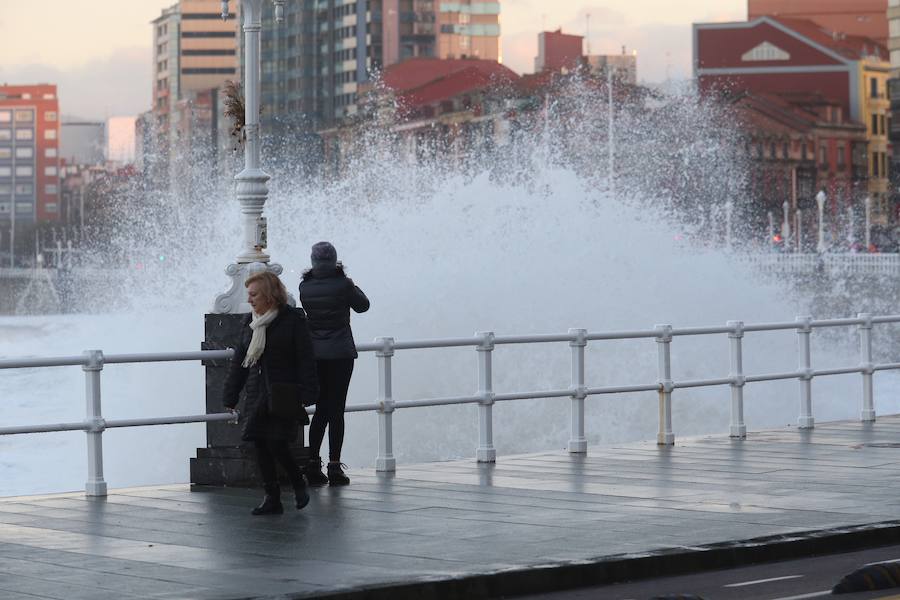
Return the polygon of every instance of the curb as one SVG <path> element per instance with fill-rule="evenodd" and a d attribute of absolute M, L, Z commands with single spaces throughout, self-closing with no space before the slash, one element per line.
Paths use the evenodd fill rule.
<path fill-rule="evenodd" d="M 755 563 L 773 562 L 819 555 L 834 554 L 867 548 L 900 543 L 900 521 L 889 521 L 861 525 L 770 536 L 696 546 L 664 549 L 637 554 L 611 555 L 574 563 L 539 564 L 527 567 L 456 578 L 429 578 L 361 588 L 352 588 L 337 592 L 285 594 L 242 598 L 241 600 L 260 600 L 277 597 L 282 600 L 326 599 L 331 600 L 395 600 L 399 598 L 414 598 L 418 600 L 465 600 L 499 598 L 551 592 L 652 578 L 687 574 L 710 570 L 739 567 Z"/>

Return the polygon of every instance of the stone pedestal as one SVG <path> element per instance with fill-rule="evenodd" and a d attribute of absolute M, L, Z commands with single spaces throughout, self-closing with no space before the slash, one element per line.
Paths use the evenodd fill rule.
<path fill-rule="evenodd" d="M 256 463 L 255 449 L 251 443 L 242 442 L 240 426 L 223 422 L 207 423 L 207 448 L 197 448 L 197 457 L 190 460 L 190 480 L 192 484 L 219 486 L 246 487 L 259 487 L 261 483 Z M 206 314 L 205 319 L 205 340 L 202 345 L 202 350 L 216 350 L 236 347 L 246 314 Z M 206 409 L 208 413 L 222 412 L 222 392 L 229 361 L 203 361 L 206 368 Z M 291 450 L 300 465 L 308 459 L 308 448 L 304 447 L 305 429 L 301 428 L 301 438 Z M 287 482 L 286 476 L 279 467 L 280 476 Z M 243 397 L 237 409 L 242 410 Z"/>

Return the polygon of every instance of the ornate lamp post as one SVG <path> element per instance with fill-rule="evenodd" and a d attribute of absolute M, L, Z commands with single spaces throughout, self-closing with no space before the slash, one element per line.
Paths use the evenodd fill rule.
<path fill-rule="evenodd" d="M 826 195 L 823 189 L 816 194 L 816 199 L 818 207 L 818 235 L 817 252 L 822 253 L 826 250 L 824 238 L 824 206 L 826 199 Z"/>
<path fill-rule="evenodd" d="M 216 297 L 213 313 L 236 313 L 249 312 L 250 308 L 246 302 L 243 284 L 248 274 L 260 270 L 269 270 L 279 276 L 283 269 L 281 265 L 269 263 L 270 257 L 265 251 L 267 244 L 267 224 L 263 212 L 268 194 L 268 182 L 270 177 L 260 166 L 259 116 L 260 112 L 260 56 L 263 0 L 241 0 L 245 54 L 244 88 L 245 92 L 244 159 L 244 168 L 235 178 L 237 196 L 243 216 L 243 246 L 234 263 L 226 267 L 226 273 L 232 280 L 230 290 Z M 276 22 L 281 23 L 283 19 L 285 0 L 274 0 Z M 229 15 L 229 0 L 222 0 L 222 16 L 225 21 Z"/>
<path fill-rule="evenodd" d="M 789 249 L 789 241 L 791 237 L 790 212 L 790 204 L 788 201 L 784 201 L 782 206 L 783 210 L 783 220 L 781 228 L 782 230 L 782 236 L 785 249 Z"/>
<path fill-rule="evenodd" d="M 226 274 L 232 279 L 230 290 L 216 297 L 212 313 L 205 316 L 205 339 L 201 348 L 208 349 L 236 348 L 239 343 L 244 326 L 243 319 L 251 309 L 246 301 L 245 280 L 253 271 L 268 270 L 279 276 L 283 270 L 280 265 L 269 263 L 270 257 L 266 252 L 266 223 L 263 213 L 268 194 L 267 182 L 271 178 L 260 166 L 259 125 L 260 101 L 260 40 L 263 0 L 241 0 L 245 49 L 245 119 L 244 168 L 236 177 L 236 194 L 243 218 L 243 245 L 233 264 L 227 265 Z M 197 456 L 191 459 L 190 480 L 193 484 L 244 486 L 253 485 L 258 476 L 254 452 L 241 443 L 240 429 L 221 422 L 213 422 L 206 425 L 206 446 L 197 449 Z M 210 361 L 206 363 L 206 413 L 222 412 L 221 389 L 226 376 L 228 362 Z M 282 19 L 284 0 L 274 0 L 276 21 Z M 228 1 L 222 1 L 223 18 L 229 18 Z M 295 456 L 304 457 L 302 448 L 294 448 Z"/>

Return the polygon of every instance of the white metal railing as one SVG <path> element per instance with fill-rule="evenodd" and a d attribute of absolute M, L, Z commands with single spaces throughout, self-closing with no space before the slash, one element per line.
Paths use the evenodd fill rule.
<path fill-rule="evenodd" d="M 830 271 L 881 274 L 900 274 L 900 254 L 892 253 L 772 253 L 768 254 L 733 254 L 734 259 L 764 271 L 784 273 L 813 273 L 820 268 Z"/>
<path fill-rule="evenodd" d="M 675 440 L 672 424 L 672 393 L 679 389 L 728 385 L 731 391 L 730 437 L 746 438 L 742 389 L 749 383 L 793 379 L 799 382 L 799 427 L 806 430 L 814 427 L 811 384 L 814 377 L 859 373 L 863 376 L 860 421 L 874 422 L 873 376 L 876 371 L 900 370 L 900 362 L 874 364 L 872 354 L 872 331 L 876 324 L 900 323 L 900 315 L 878 316 L 862 313 L 855 318 L 815 320 L 804 315 L 791 322 L 746 324 L 742 321 L 730 321 L 724 326 L 676 328 L 668 324 L 657 325 L 652 329 L 604 332 L 590 332 L 585 329 L 570 329 L 567 333 L 499 336 L 491 332 L 478 332 L 471 337 L 399 341 L 391 337 L 379 337 L 372 343 L 357 344 L 359 352 L 374 352 L 378 363 L 377 393 L 375 403 L 348 405 L 346 412 L 375 411 L 378 419 L 378 448 L 375 470 L 383 472 L 396 471 L 396 460 L 393 454 L 393 413 L 399 409 L 477 403 L 479 430 L 476 457 L 477 462 L 494 462 L 497 454 L 493 444 L 492 408 L 496 402 L 543 398 L 569 398 L 571 419 L 568 450 L 571 454 L 587 452 L 585 429 L 585 400 L 590 396 L 655 391 L 659 394 L 658 445 L 672 445 Z M 101 412 L 100 376 L 105 364 L 195 360 L 232 358 L 232 350 L 152 354 L 129 354 L 105 356 L 97 349 L 78 356 L 0 360 L 0 369 L 81 365 L 86 375 L 87 418 L 84 422 L 8 427 L 0 427 L 0 435 L 77 430 L 84 430 L 87 435 L 89 474 L 85 488 L 88 495 L 106 495 L 106 483 L 103 479 L 102 432 L 108 428 L 166 424 L 233 420 L 231 413 L 106 421 Z M 477 391 L 470 395 L 395 401 L 392 390 L 392 360 L 396 351 L 470 346 L 477 351 Z M 571 350 L 571 382 L 566 388 L 496 393 L 493 388 L 492 354 L 498 345 L 568 343 Z M 636 384 L 587 387 L 585 373 L 585 352 L 589 342 L 643 338 L 657 341 L 658 372 L 656 381 Z M 728 335 L 730 343 L 730 366 L 728 375 L 706 379 L 674 381 L 672 377 L 671 360 L 672 343 L 676 337 L 718 335 Z M 743 339 L 746 333 L 793 330 L 798 333 L 798 368 L 790 371 L 747 375 L 743 367 Z M 811 365 L 810 339 L 813 329 L 856 326 L 859 340 L 860 358 L 858 365 L 816 370 Z"/>
<path fill-rule="evenodd" d="M 88 477 L 84 488 L 88 496 L 106 496 L 107 484 L 103 475 L 103 460 L 102 437 L 104 430 L 109 428 L 219 421 L 235 421 L 235 416 L 230 413 L 113 420 L 104 419 L 101 408 L 101 374 L 106 364 L 140 363 L 227 359 L 233 355 L 233 350 L 203 351 L 168 353 L 123 354 L 105 356 L 101 350 L 89 350 L 78 356 L 68 356 L 41 358 L 27 358 L 0 360 L 0 369 L 72 366 L 80 365 L 85 374 L 86 386 L 86 419 L 80 422 L 0 427 L 0 435 L 70 431 L 84 430 L 87 436 Z"/>

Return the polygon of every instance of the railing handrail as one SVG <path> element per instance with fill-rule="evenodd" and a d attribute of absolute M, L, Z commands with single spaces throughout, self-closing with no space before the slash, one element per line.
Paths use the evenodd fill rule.
<path fill-rule="evenodd" d="M 861 374 L 863 379 L 861 421 L 875 421 L 872 375 L 878 371 L 900 369 L 900 362 L 875 364 L 872 359 L 872 331 L 875 324 L 900 323 L 900 315 L 872 315 L 860 312 L 856 317 L 819 319 L 803 316 L 792 321 L 745 324 L 741 321 L 730 321 L 724 326 L 675 327 L 666 324 L 647 329 L 590 332 L 585 329 L 571 329 L 565 333 L 513 335 L 496 335 L 492 332 L 477 332 L 473 336 L 398 341 L 390 337 L 378 337 L 374 342 L 357 344 L 358 352 L 374 352 L 378 361 L 378 389 L 375 403 L 347 405 L 347 412 L 377 412 L 379 424 L 377 471 L 393 471 L 396 467 L 392 449 L 392 414 L 398 409 L 466 404 L 478 404 L 479 438 L 476 455 L 478 462 L 494 462 L 496 458 L 492 434 L 492 407 L 495 402 L 544 398 L 571 398 L 571 436 L 568 447 L 571 453 L 586 453 L 587 441 L 584 432 L 584 400 L 595 395 L 657 391 L 660 401 L 658 444 L 669 445 L 674 443 L 671 414 L 671 395 L 675 390 L 730 385 L 732 401 L 730 436 L 743 439 L 747 434 L 743 418 L 743 387 L 749 383 L 794 379 L 799 381 L 801 406 L 798 426 L 804 429 L 813 427 L 811 382 L 814 377 Z M 106 485 L 102 473 L 102 434 L 107 428 L 235 420 L 231 413 L 110 420 L 104 420 L 100 408 L 100 374 L 106 364 L 223 360 L 233 358 L 234 349 L 182 352 L 137 353 L 104 355 L 100 350 L 89 350 L 78 356 L 30 357 L 0 360 L 0 369 L 69 366 L 81 366 L 86 375 L 87 415 L 85 421 L 65 423 L 0 427 L 0 435 L 80 430 L 85 431 L 88 439 L 89 477 L 85 491 L 90 495 L 106 495 Z M 450 348 L 474 347 L 478 356 L 478 385 L 475 394 L 446 397 L 393 400 L 391 360 L 397 350 Z M 572 378 L 570 387 L 495 393 L 493 387 L 492 354 L 497 345 L 562 343 L 567 341 L 572 353 Z M 589 342 L 626 339 L 653 339 L 657 344 L 659 365 L 656 382 L 588 387 L 585 382 L 585 349 Z M 729 373 L 725 376 L 688 380 L 673 380 L 671 369 L 671 344 L 676 337 L 728 334 L 731 344 Z M 789 371 L 746 375 L 743 370 L 742 340 L 746 333 L 793 330 L 799 335 L 799 368 Z M 853 365 L 814 370 L 811 364 L 810 337 L 813 330 L 831 327 L 857 327 L 860 345 L 860 363 Z M 314 414 L 315 408 L 308 408 L 307 413 Z"/>

